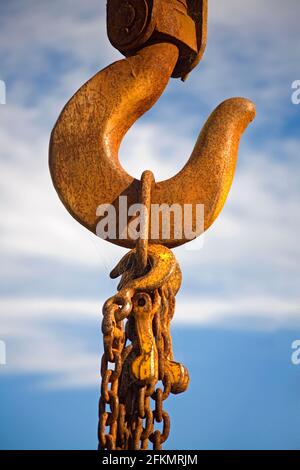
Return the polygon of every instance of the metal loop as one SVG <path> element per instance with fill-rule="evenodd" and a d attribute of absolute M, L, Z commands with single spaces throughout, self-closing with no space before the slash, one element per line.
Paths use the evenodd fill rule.
<path fill-rule="evenodd" d="M 138 393 L 138 413 L 139 417 L 143 419 L 145 416 L 145 395 L 146 387 L 140 387 Z"/>
<path fill-rule="evenodd" d="M 110 381 L 112 373 L 112 371 L 111 370 L 107 370 L 104 375 L 102 379 L 101 390 L 102 399 L 106 402 L 104 403 L 109 403 L 110 398 L 109 394 L 108 385 Z"/>
<path fill-rule="evenodd" d="M 106 437 L 106 446 L 108 450 L 115 450 L 114 438 L 113 437 L 111 434 L 107 434 Z"/>
<path fill-rule="evenodd" d="M 167 439 L 168 439 L 170 431 L 170 418 L 167 412 L 165 411 L 163 411 L 163 433 L 161 434 L 160 441 L 162 445 Z"/>
<path fill-rule="evenodd" d="M 142 418 L 137 417 L 136 420 L 136 427 L 133 434 L 133 450 L 138 450 L 139 448 L 139 444 L 143 430 L 143 422 Z"/>
<path fill-rule="evenodd" d="M 146 410 L 146 414 L 145 416 L 146 420 L 145 427 L 141 436 L 141 440 L 145 440 L 150 438 L 149 437 L 153 431 L 153 425 L 154 427 L 153 418 L 153 414 L 149 406 L 149 409 Z"/>
<path fill-rule="evenodd" d="M 116 370 L 112 371 L 111 378 L 111 382 L 115 382 L 120 377 L 122 370 L 122 359 L 120 354 L 119 353 L 116 357 L 115 365 L 115 369 Z"/>
<path fill-rule="evenodd" d="M 104 449 L 106 445 L 106 435 L 105 431 L 107 424 L 108 417 L 108 413 L 106 411 L 99 416 L 98 435 L 99 443 L 100 447 Z"/>
<path fill-rule="evenodd" d="M 154 393 L 156 384 L 155 380 L 153 380 L 152 383 L 148 384 L 146 390 L 145 395 L 146 393 L 146 397 L 152 396 L 150 397 L 152 397 Z"/>
<path fill-rule="evenodd" d="M 163 397 L 163 393 L 161 388 L 158 388 L 155 393 L 155 418 L 158 423 L 159 423 L 162 421 L 163 417 L 163 411 L 162 407 Z"/>
<path fill-rule="evenodd" d="M 119 400 L 118 395 L 112 392 L 112 391 L 108 391 L 110 400 L 109 401 L 111 412 L 109 415 L 109 420 L 108 422 L 110 426 L 115 422 L 117 421 L 119 413 Z"/>
<path fill-rule="evenodd" d="M 149 440 L 153 443 L 153 450 L 160 450 L 162 449 L 161 440 L 161 432 L 158 430 L 157 430 L 150 436 Z"/>
<path fill-rule="evenodd" d="M 119 404 L 119 408 L 118 425 L 118 435 L 119 445 L 120 443 L 121 447 L 124 447 L 126 440 L 126 425 L 125 421 L 126 413 L 125 405 L 123 404 Z"/>
<path fill-rule="evenodd" d="M 148 263 L 148 243 L 150 224 L 151 202 L 151 188 L 155 181 L 153 173 L 148 170 L 143 173 L 141 177 L 140 188 L 140 203 L 144 208 L 140 215 L 141 219 L 140 228 L 140 236 L 137 242 L 136 247 L 136 269 L 138 275 L 142 275 L 146 268 Z"/>
<path fill-rule="evenodd" d="M 172 386 L 170 374 L 166 368 L 163 381 L 164 389 L 162 399 L 164 401 L 168 398 L 171 392 L 171 388 Z"/>

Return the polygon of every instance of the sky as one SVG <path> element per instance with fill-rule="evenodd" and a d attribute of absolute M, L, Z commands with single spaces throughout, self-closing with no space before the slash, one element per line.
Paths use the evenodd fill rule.
<path fill-rule="evenodd" d="M 152 169 L 157 181 L 171 177 L 185 164 L 206 119 L 218 104 L 229 97 L 243 96 L 255 101 L 258 115 L 242 137 L 235 179 L 226 204 L 218 219 L 202 238 L 174 250 L 184 273 L 172 327 L 176 359 L 188 366 L 192 378 L 188 392 L 170 399 L 166 406 L 172 417 L 171 437 L 165 447 L 172 449 L 300 449 L 300 367 L 292 364 L 292 342 L 300 338 L 299 283 L 300 179 L 299 148 L 300 105 L 292 104 L 292 82 L 300 79 L 299 60 L 300 53 L 299 0 L 257 0 L 209 0 L 208 45 L 203 60 L 186 82 L 172 80 L 159 102 L 133 126 L 125 138 L 120 151 L 121 163 L 130 174 L 138 178 L 145 169 Z M 102 349 L 100 326 L 102 302 L 115 293 L 116 285 L 107 275 L 126 251 L 97 238 L 72 219 L 59 200 L 52 186 L 48 168 L 48 146 L 50 133 L 61 110 L 67 101 L 88 78 L 122 56 L 110 44 L 106 36 L 105 3 L 101 0 L 11 0 L 7 2 L 0 0 L 0 79 L 6 83 L 6 104 L 0 104 L 0 339 L 6 345 L 6 365 L 0 365 L 0 449 L 96 448 L 97 406 L 99 391 L 99 365 Z"/>

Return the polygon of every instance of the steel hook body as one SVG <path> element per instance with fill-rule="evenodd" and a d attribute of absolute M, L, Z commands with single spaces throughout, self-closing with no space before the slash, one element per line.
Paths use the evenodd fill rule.
<path fill-rule="evenodd" d="M 116 62 L 98 73 L 79 89 L 64 108 L 52 132 L 50 144 L 49 159 L 50 169 L 54 185 L 59 196 L 65 206 L 75 219 L 95 234 L 98 221 L 97 208 L 104 203 L 115 206 L 117 226 L 119 219 L 119 196 L 127 196 L 128 206 L 138 202 L 140 185 L 138 180 L 130 176 L 121 165 L 118 158 L 119 147 L 125 134 L 138 118 L 153 106 L 163 92 L 180 58 L 180 48 L 172 40 L 164 42 L 147 45 L 125 59 Z M 203 204 L 205 209 L 204 230 L 209 228 L 220 212 L 226 200 L 234 175 L 240 138 L 245 129 L 255 116 L 255 105 L 245 98 L 234 98 L 221 103 L 211 115 L 202 130 L 189 160 L 178 174 L 167 180 L 153 183 L 151 190 L 151 204 L 181 205 L 191 204 L 194 209 L 197 204 Z M 190 240 L 184 236 L 176 238 L 172 225 L 169 238 L 163 237 L 162 228 L 158 228 L 159 236 L 152 240 L 150 232 L 148 241 L 174 248 Z M 116 237 L 108 238 L 108 241 L 127 248 L 134 248 L 136 241 L 129 238 L 123 239 L 118 236 L 118 225 Z M 193 211 L 192 226 L 196 230 L 196 210 Z"/>

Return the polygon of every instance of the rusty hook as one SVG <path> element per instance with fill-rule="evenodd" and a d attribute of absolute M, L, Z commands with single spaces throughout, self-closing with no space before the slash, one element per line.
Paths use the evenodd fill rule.
<path fill-rule="evenodd" d="M 50 170 L 55 188 L 64 205 L 76 220 L 95 233 L 98 221 L 97 209 L 100 204 L 112 204 L 116 211 L 116 221 L 119 221 L 119 196 L 128 196 L 128 205 L 135 204 L 139 198 L 139 181 L 128 174 L 120 165 L 118 153 L 123 137 L 136 120 L 154 105 L 163 92 L 171 76 L 185 77 L 201 58 L 206 45 L 206 17 L 207 1 L 183 0 L 108 0 L 108 30 L 111 41 L 128 58 L 116 62 L 98 73 L 79 89 L 64 108 L 52 132 L 49 151 Z M 204 230 L 208 229 L 220 212 L 226 200 L 234 175 L 240 137 L 255 115 L 255 105 L 245 98 L 233 98 L 220 104 L 209 118 L 202 130 L 189 160 L 179 173 L 166 181 L 152 183 L 151 197 L 153 204 L 181 205 L 190 204 L 194 207 L 201 202 L 205 208 Z M 160 230 L 158 239 L 149 238 L 149 242 L 162 244 L 169 247 L 174 247 L 190 241 L 184 237 L 178 239 L 173 235 L 163 239 Z M 115 236 L 107 240 L 123 247 L 133 248 L 136 241 Z M 196 211 L 193 211 L 193 227 L 196 226 Z"/>

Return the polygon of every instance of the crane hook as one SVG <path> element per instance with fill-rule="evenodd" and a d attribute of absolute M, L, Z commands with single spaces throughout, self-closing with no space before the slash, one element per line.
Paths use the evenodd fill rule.
<path fill-rule="evenodd" d="M 51 134 L 49 157 L 50 170 L 55 188 L 64 205 L 74 218 L 95 234 L 98 221 L 97 208 L 104 203 L 114 205 L 119 221 L 119 196 L 127 196 L 129 206 L 139 201 L 140 182 L 125 171 L 119 162 L 118 153 L 123 137 L 135 121 L 154 105 L 165 89 L 171 76 L 184 78 L 199 61 L 204 51 L 206 43 L 207 1 L 182 0 L 109 0 L 107 6 L 109 40 L 127 57 L 99 72 L 80 88 L 64 108 Z M 194 207 L 201 202 L 205 208 L 204 230 L 208 229 L 217 217 L 225 203 L 233 180 L 240 138 L 243 132 L 255 116 L 255 105 L 245 98 L 232 98 L 219 105 L 211 115 L 204 126 L 188 161 L 179 173 L 167 180 L 153 183 L 151 190 L 151 203 L 161 205 L 190 204 Z M 157 243 L 172 248 L 190 241 L 184 236 L 178 240 L 171 229 L 169 238 L 159 237 L 153 241 L 149 234 L 149 243 Z M 137 241 L 128 238 L 124 239 L 117 236 L 108 238 L 111 243 L 132 249 Z M 193 211 L 193 226 L 196 226 L 196 211 Z"/>

